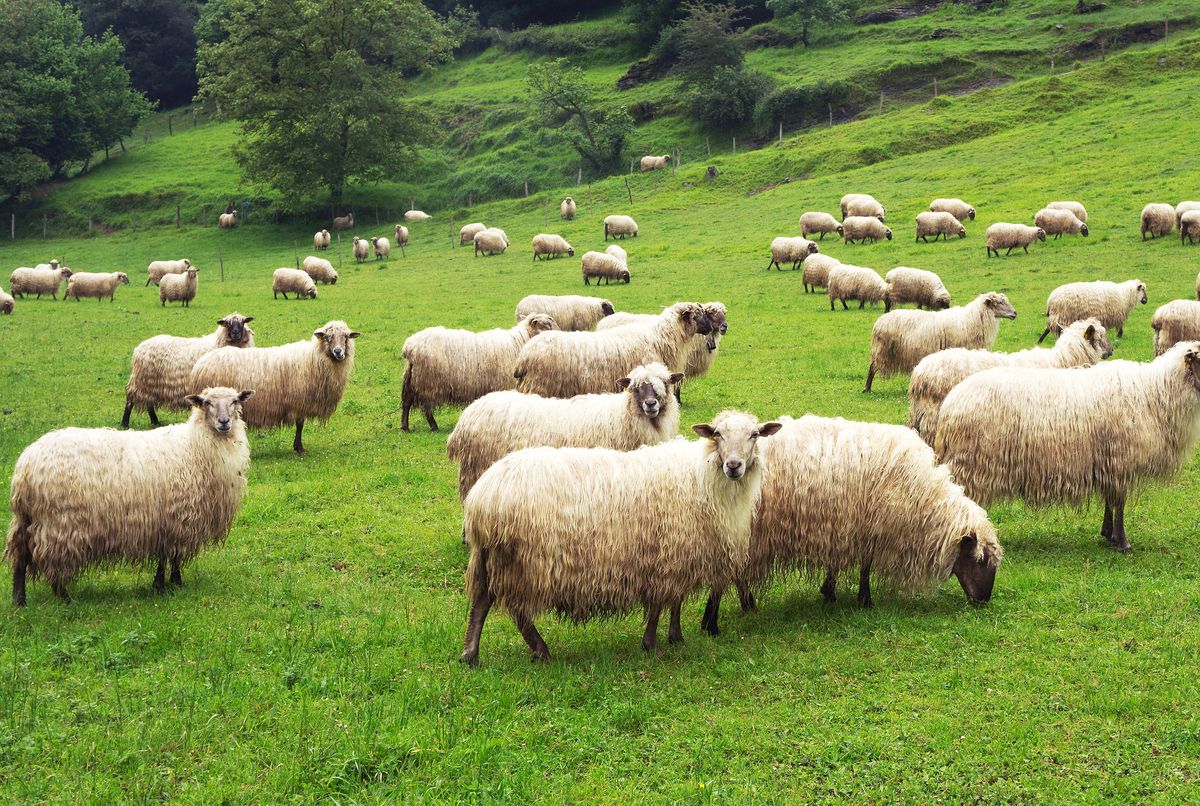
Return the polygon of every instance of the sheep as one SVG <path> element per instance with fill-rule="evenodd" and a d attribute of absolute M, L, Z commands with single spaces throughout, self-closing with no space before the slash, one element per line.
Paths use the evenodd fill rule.
<path fill-rule="evenodd" d="M 843 228 L 831 214 L 811 211 L 803 213 L 799 220 L 802 236 L 807 237 L 813 233 L 819 233 L 822 241 L 826 233 L 834 233 L 839 237 L 843 235 Z"/>
<path fill-rule="evenodd" d="M 528 295 L 520 300 L 516 307 L 516 321 L 534 313 L 543 313 L 551 316 L 560 329 L 566 331 L 587 331 L 595 329 L 598 323 L 615 312 L 612 302 L 598 297 L 571 295 L 554 296 L 546 295 Z"/>
<path fill-rule="evenodd" d="M 198 285 L 197 274 L 199 270 L 195 266 L 188 268 L 183 274 L 169 274 L 160 279 L 159 292 L 161 304 L 164 308 L 168 301 L 180 302 L 183 307 L 190 307 L 190 303 L 195 297 Z"/>
<path fill-rule="evenodd" d="M 142 341 L 132 352 L 130 376 L 125 388 L 125 408 L 120 427 L 128 428 L 133 407 L 146 409 L 152 425 L 156 427 L 160 424 L 155 411 L 156 405 L 177 411 L 187 407 L 188 385 L 191 371 L 197 361 L 204 355 L 221 347 L 254 348 L 254 332 L 248 325 L 255 318 L 235 312 L 218 321 L 216 330 L 206 336 L 193 338 L 159 335 Z"/>
<path fill-rule="evenodd" d="M 272 287 L 273 299 L 277 299 L 281 293 L 286 301 L 288 292 L 294 293 L 296 300 L 305 297 L 316 300 L 318 294 L 313 277 L 305 270 L 299 270 L 285 267 L 274 270 Z"/>
<path fill-rule="evenodd" d="M 828 274 L 832 268 L 842 264 L 839 260 L 828 255 L 816 254 L 811 254 L 802 261 L 802 277 L 805 293 L 813 292 L 818 288 L 827 288 Z"/>
<path fill-rule="evenodd" d="M 472 243 L 475 235 L 487 229 L 486 225 L 480 222 L 475 222 L 464 225 L 460 229 L 460 246 L 464 246 L 469 243 Z"/>
<path fill-rule="evenodd" d="M 917 308 L 944 309 L 951 307 L 951 298 L 939 276 L 933 272 L 907 267 L 896 267 L 888 272 L 884 279 L 889 288 L 887 309 L 906 303 L 915 303 Z"/>
<path fill-rule="evenodd" d="M 1088 215 L 1084 205 L 1076 201 L 1054 201 L 1044 206 L 1049 209 L 1055 209 L 1066 210 L 1070 212 L 1083 223 L 1087 223 Z"/>
<path fill-rule="evenodd" d="M 555 258 L 563 255 L 574 256 L 576 250 L 563 238 L 556 234 L 539 233 L 532 238 L 533 260 Z"/>
<path fill-rule="evenodd" d="M 79 272 L 73 274 L 68 280 L 64 300 L 73 298 L 77 301 L 84 297 L 93 297 L 100 301 L 105 296 L 109 297 L 110 303 L 114 301 L 116 287 L 121 284 L 129 285 L 129 278 L 124 272 L 102 273 L 89 273 Z"/>
<path fill-rule="evenodd" d="M 353 229 L 355 225 L 354 216 L 352 212 L 344 216 L 332 218 L 331 227 L 334 231 L 341 231 Z"/>
<path fill-rule="evenodd" d="M 34 269 L 38 271 L 47 271 L 59 269 L 60 265 L 59 261 L 56 259 L 52 259 L 47 263 L 39 263 L 34 266 Z"/>
<path fill-rule="evenodd" d="M 232 526 L 246 490 L 250 455 L 241 409 L 255 391 L 213 386 L 187 398 L 193 410 L 189 421 L 150 432 L 126 432 L 109 429 L 67 428 L 47 433 L 23 451 L 17 461 L 11 483 L 11 520 L 4 552 L 13 570 L 13 605 L 25 605 L 27 575 L 44 577 L 57 597 L 69 601 L 66 585 L 87 567 L 98 563 L 158 561 L 152 588 L 164 591 L 167 561 L 171 566 L 171 584 L 182 584 L 181 567 L 205 547 L 222 542 Z"/>
<path fill-rule="evenodd" d="M 389 241 L 386 237 L 377 237 L 372 240 L 376 260 L 390 260 L 390 255 L 391 245 Z"/>
<path fill-rule="evenodd" d="M 1180 223 L 1179 227 L 1180 231 L 1181 245 L 1183 245 L 1185 238 L 1189 244 L 1194 244 L 1200 237 L 1200 209 L 1184 211 L 1180 219 Z"/>
<path fill-rule="evenodd" d="M 820 253 L 817 243 L 804 237 L 787 237 L 781 236 L 773 239 L 770 246 L 771 259 L 768 265 L 767 271 L 774 267 L 780 271 L 782 263 L 791 263 L 793 271 L 797 269 L 800 263 L 810 255 Z"/>
<path fill-rule="evenodd" d="M 354 235 L 352 243 L 352 253 L 357 263 L 361 264 L 370 257 L 371 249 L 371 243 L 365 239 Z"/>
<path fill-rule="evenodd" d="M 609 255 L 615 257 L 623 263 L 628 265 L 628 255 L 625 249 L 615 243 L 607 246 L 604 253 Z"/>
<path fill-rule="evenodd" d="M 38 299 L 44 294 L 48 294 L 57 301 L 57 293 L 63 281 L 68 279 L 73 273 L 69 268 L 57 266 L 57 261 L 52 261 L 53 268 L 31 268 L 23 267 L 15 269 L 10 276 L 10 282 L 9 291 L 13 296 L 23 298 L 27 294 L 36 294 Z"/>
<path fill-rule="evenodd" d="M 1145 479 L 1168 479 L 1191 456 L 1200 424 L 1200 342 L 1181 342 L 1151 362 L 1110 361 L 1085 369 L 996 368 L 973 375 L 954 388 L 942 404 L 933 448 L 969 496 L 985 507 L 999 499 L 1019 498 L 1034 507 L 1055 503 L 1081 505 L 1094 495 L 1106 502 L 1101 534 L 1117 551 L 1130 552 L 1124 521 L 1126 496 Z"/>
<path fill-rule="evenodd" d="M 1007 248 L 1006 257 L 1014 248 L 1021 247 L 1028 255 L 1028 246 L 1035 241 L 1046 241 L 1046 231 L 1038 227 L 1034 227 L 1021 224 L 999 222 L 989 226 L 985 233 L 987 257 L 991 256 L 993 252 L 999 257 L 999 250 Z"/>
<path fill-rule="evenodd" d="M 626 261 L 617 255 L 605 252 L 588 251 L 581 257 L 581 267 L 582 275 L 585 285 L 590 285 L 590 279 L 595 277 L 599 286 L 600 279 L 604 279 L 606 285 L 615 280 L 619 282 L 623 281 L 628 284 L 632 280 Z"/>
<path fill-rule="evenodd" d="M 843 221 L 848 217 L 854 216 L 861 217 L 873 217 L 882 223 L 885 219 L 885 208 L 869 194 L 847 194 L 842 197 L 840 204 Z"/>
<path fill-rule="evenodd" d="M 339 274 L 330 261 L 314 256 L 307 256 L 302 263 L 302 269 L 315 282 L 326 284 L 336 284 L 339 279 Z"/>
<path fill-rule="evenodd" d="M 640 161 L 640 168 L 642 172 L 647 172 L 667 167 L 671 160 L 671 156 L 667 153 L 666 155 L 656 156 L 650 155 L 642 157 Z"/>
<path fill-rule="evenodd" d="M 1052 348 L 1031 348 L 1013 353 L 992 352 L 985 349 L 950 348 L 925 356 L 913 369 L 908 389 L 910 403 L 908 426 L 916 430 L 925 442 L 932 446 L 937 427 L 938 412 L 942 402 L 953 387 L 972 374 L 998 366 L 1058 368 L 1091 366 L 1112 355 L 1113 349 L 1103 325 L 1097 319 L 1086 319 L 1074 323 L 1065 328 Z"/>
<path fill-rule="evenodd" d="M 909 372 L 926 356 L 947 348 L 991 349 L 997 335 L 1000 318 L 1015 320 L 1017 314 L 1005 294 L 989 292 L 980 295 L 968 305 L 937 311 L 898 310 L 887 313 L 878 318 L 872 329 L 870 362 L 864 392 L 870 392 L 876 373 L 886 376 Z"/>
<path fill-rule="evenodd" d="M 404 220 L 407 222 L 423 222 L 431 219 L 432 216 L 422 211 L 413 209 L 404 213 Z"/>
<path fill-rule="evenodd" d="M 867 216 L 849 216 L 842 221 L 844 243 L 864 242 L 869 241 L 876 242 L 882 239 L 891 240 L 893 235 L 892 230 L 884 225 L 879 219 Z"/>
<path fill-rule="evenodd" d="M 1003 552 L 986 511 L 966 496 L 934 454 L 910 429 L 896 425 L 851 421 L 807 415 L 798 419 L 779 417 L 783 428 L 760 448 L 765 467 L 762 495 L 751 529 L 748 562 L 736 575 L 743 610 L 756 608 L 752 589 L 781 572 L 796 568 L 807 574 L 826 573 L 820 590 L 826 602 L 835 602 L 838 576 L 852 569 L 859 570 L 858 602 L 865 608 L 873 607 L 869 578 L 873 571 L 901 591 L 912 593 L 937 587 L 953 573 L 971 602 L 988 602 Z M 716 636 L 722 590 L 714 587 L 705 608 L 702 629 Z"/>
<path fill-rule="evenodd" d="M 405 257 L 405 248 L 409 240 L 409 231 L 407 227 L 400 224 L 396 224 L 394 229 L 394 233 L 396 245 L 400 247 L 402 252 L 402 257 Z"/>
<path fill-rule="evenodd" d="M 150 262 L 147 267 L 147 273 L 148 277 L 145 286 L 153 285 L 158 285 L 164 275 L 169 274 L 179 274 L 185 272 L 192 265 L 189 259 L 184 258 L 176 260 L 160 260 Z"/>
<path fill-rule="evenodd" d="M 515 385 L 514 368 L 522 347 L 547 331 L 557 330 L 557 325 L 552 316 L 539 312 L 526 315 L 512 328 L 476 332 L 433 327 L 417 332 L 405 340 L 401 350 L 406 362 L 402 384 L 402 430 L 409 431 L 409 413 L 414 404 L 423 411 L 431 431 L 439 430 L 433 410 L 445 405 L 470 403 L 491 392 L 513 389 Z"/>
<path fill-rule="evenodd" d="M 301 437 L 306 420 L 328 421 L 341 401 L 354 363 L 354 342 L 360 335 L 341 320 L 334 320 L 315 330 L 312 339 L 269 348 L 239 349 L 235 347 L 222 347 L 206 354 L 197 361 L 191 373 L 188 387 L 193 390 L 220 383 L 239 388 L 254 388 L 258 394 L 244 409 L 246 425 L 255 428 L 276 428 L 295 423 L 293 450 L 300 455 L 306 454 Z"/>
<path fill-rule="evenodd" d="M 960 238 L 966 238 L 966 230 L 960 222 L 954 215 L 948 212 L 936 211 L 938 212 L 920 212 L 916 218 L 916 239 L 928 243 L 927 236 L 934 235 L 936 242 L 939 236 L 947 241 L 950 235 L 956 235 Z"/>
<path fill-rule="evenodd" d="M 576 204 L 570 196 L 564 198 L 560 205 L 560 217 L 564 220 L 573 220 L 576 215 Z"/>
<path fill-rule="evenodd" d="M 532 621 L 543 610 L 554 609 L 576 621 L 626 611 L 642 604 L 647 624 L 641 644 L 646 651 L 656 650 L 658 621 L 663 607 L 671 608 L 669 643 L 683 640 L 678 618 L 683 599 L 703 584 L 722 588 L 746 561 L 751 522 L 761 489 L 764 463 L 759 458 L 758 440 L 778 432 L 780 423 L 760 423 L 749 413 L 722 411 L 712 422 L 693 426 L 699 441 L 678 439 L 628 452 L 599 448 L 529 448 L 507 455 L 485 471 L 464 501 L 464 529 L 471 553 L 465 580 L 471 610 L 461 660 L 473 666 L 477 663 L 480 637 L 489 609 L 495 602 L 508 609 L 536 660 L 547 661 L 550 653 Z"/>
<path fill-rule="evenodd" d="M 12 296 L 6 293 L 3 288 L 0 288 L 0 314 L 8 315 L 12 313 L 15 306 L 15 302 Z"/>
<path fill-rule="evenodd" d="M 1146 204 L 1141 213 L 1140 224 L 1140 230 L 1143 242 L 1148 234 L 1153 238 L 1170 234 L 1175 226 L 1175 210 L 1170 204 L 1156 203 Z"/>
<path fill-rule="evenodd" d="M 1138 303 L 1147 304 L 1148 300 L 1146 284 L 1136 278 L 1119 283 L 1104 281 L 1070 283 L 1058 287 L 1049 294 L 1046 308 L 1047 324 L 1039 339 L 1039 344 L 1050 332 L 1061 333 L 1063 327 L 1073 322 L 1094 316 L 1109 330 L 1116 329 L 1118 338 L 1123 336 L 1123 327 L 1130 312 Z"/>
<path fill-rule="evenodd" d="M 1176 228 L 1181 227 L 1183 214 L 1189 211 L 1196 210 L 1200 210 L 1200 201 L 1183 201 L 1175 206 Z"/>
<path fill-rule="evenodd" d="M 487 256 L 501 254 L 507 249 L 509 242 L 506 234 L 503 230 L 496 228 L 489 228 L 475 234 L 473 238 L 474 253 L 476 257 L 481 253 Z"/>
<path fill-rule="evenodd" d="M 1200 301 L 1177 299 L 1169 302 L 1159 307 L 1152 316 L 1151 325 L 1154 332 L 1154 356 L 1159 356 L 1179 342 L 1200 340 Z"/>
<path fill-rule="evenodd" d="M 873 269 L 847 264 L 839 263 L 829 269 L 826 282 L 831 311 L 835 309 L 835 301 L 840 301 L 844 310 L 848 309 L 846 299 L 857 300 L 861 303 L 858 309 L 862 310 L 867 302 L 884 302 L 885 311 L 890 310 L 889 288 L 885 280 Z"/>
<path fill-rule="evenodd" d="M 686 378 L 694 380 L 706 374 L 710 368 L 721 340 L 728 330 L 726 305 L 719 302 L 703 303 L 701 307 L 709 319 L 712 330 L 706 334 L 698 333 L 690 342 L 688 356 L 683 365 L 683 374 Z M 633 324 L 653 325 L 660 315 L 654 314 L 638 314 L 621 312 L 605 318 L 597 324 L 596 331 L 609 330 Z M 675 398 L 680 401 L 682 384 L 675 386 Z"/>
<path fill-rule="evenodd" d="M 519 391 L 550 397 L 570 397 L 577 394 L 616 391 L 615 382 L 636 365 L 660 362 L 673 372 L 683 372 L 690 354 L 691 342 L 697 333 L 708 335 L 715 330 L 710 316 L 700 304 L 692 302 L 678 302 L 663 311 L 651 325 L 636 324 L 595 332 L 550 332 L 532 340 L 522 348 L 517 358 L 515 375 Z"/>
<path fill-rule="evenodd" d="M 231 229 L 236 228 L 238 221 L 238 210 L 234 210 L 230 212 L 220 214 L 218 218 L 218 228 Z"/>
<path fill-rule="evenodd" d="M 484 471 L 505 455 L 524 448 L 541 446 L 560 447 L 598 447 L 629 452 L 643 445 L 662 443 L 678 435 L 680 407 L 669 389 L 683 380 L 683 373 L 671 373 L 660 363 L 637 366 L 617 382 L 621 392 L 579 395 L 571 398 L 549 398 L 512 391 L 492 392 L 470 404 L 463 412 L 448 439 L 446 448 L 449 459 L 459 465 L 459 497 L 463 500 Z"/>
<path fill-rule="evenodd" d="M 1036 227 L 1040 228 L 1048 235 L 1054 235 L 1055 239 L 1059 239 L 1063 234 L 1089 236 L 1087 224 L 1076 218 L 1074 214 L 1067 210 L 1059 209 L 1044 208 L 1036 212 L 1034 222 Z"/>
<path fill-rule="evenodd" d="M 606 242 L 611 234 L 614 239 L 618 237 L 624 240 L 627 236 L 638 237 L 638 225 L 632 217 L 625 215 L 610 215 L 605 218 L 603 222 L 604 226 L 604 238 Z"/>
<path fill-rule="evenodd" d="M 976 213 L 975 208 L 962 200 L 955 198 L 939 198 L 932 201 L 929 206 L 930 212 L 947 212 L 954 216 L 960 222 L 967 219 L 974 220 Z"/>
<path fill-rule="evenodd" d="M 313 242 L 315 250 L 327 250 L 331 243 L 331 232 L 327 229 L 323 229 L 314 234 Z"/>

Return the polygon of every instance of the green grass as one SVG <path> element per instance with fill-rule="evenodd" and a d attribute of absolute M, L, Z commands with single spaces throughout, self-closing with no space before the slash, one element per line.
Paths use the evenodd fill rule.
<path fill-rule="evenodd" d="M 705 184 L 702 164 L 635 178 L 631 207 L 619 179 L 576 192 L 580 218 L 567 224 L 542 217 L 549 193 L 470 210 L 471 217 L 505 227 L 514 245 L 507 255 L 481 260 L 449 245 L 450 213 L 413 227 L 408 257 L 355 268 L 342 241 L 343 280 L 314 302 L 271 301 L 270 271 L 307 253 L 311 228 L 158 226 L 101 237 L 0 242 L 0 267 L 63 256 L 78 269 L 128 271 L 135 280 L 113 303 L 22 301 L 0 326 L 0 495 L 19 451 L 50 428 L 117 424 L 132 346 L 155 333 L 204 334 L 232 309 L 253 315 L 260 345 L 290 342 L 335 317 L 364 332 L 344 405 L 326 427 L 306 432 L 307 458 L 293 457 L 287 431 L 253 435 L 249 495 L 228 543 L 185 568 L 185 588 L 167 597 L 150 595 L 150 569 L 95 569 L 73 585 L 74 604 L 58 604 L 42 581 L 31 583 L 29 608 L 0 617 L 0 801 L 17 802 L 398 800 L 629 801 L 1183 801 L 1192 798 L 1200 771 L 1196 564 L 1190 556 L 1200 514 L 1194 460 L 1171 484 L 1147 486 L 1129 508 L 1130 557 L 1102 548 L 1098 510 L 992 508 L 1006 556 L 990 606 L 971 608 L 955 583 L 911 600 L 880 590 L 874 611 L 858 610 L 851 596 L 825 607 L 814 583 L 790 577 L 772 585 L 749 616 L 728 607 L 718 639 L 699 634 L 699 601 L 685 607 L 685 645 L 644 655 L 638 615 L 576 626 L 547 615 L 540 624 L 555 660 L 533 667 L 513 623 L 500 611 L 487 623 L 478 670 L 456 663 L 466 620 L 459 507 L 443 434 L 399 432 L 400 346 L 413 331 L 434 324 L 482 329 L 507 323 L 524 293 L 581 293 L 577 259 L 532 265 L 526 243 L 539 230 L 561 231 L 580 251 L 600 246 L 603 214 L 632 211 L 642 235 L 629 243 L 633 284 L 602 289 L 622 309 L 648 311 L 679 299 L 724 300 L 732 328 L 710 375 L 686 389 L 683 423 L 700 422 L 733 405 L 766 417 L 809 412 L 896 423 L 905 419 L 905 379 L 881 379 L 873 395 L 860 395 L 875 310 L 830 313 L 825 296 L 803 294 L 798 273 L 763 271 L 771 237 L 794 232 L 801 211 L 834 208 L 844 191 L 871 191 L 887 205 L 896 240 L 868 247 L 823 242 L 824 252 L 881 270 L 905 264 L 938 271 L 958 302 L 993 288 L 1010 295 L 1020 318 L 1001 325 L 998 349 L 1030 347 L 1040 332 L 1046 294 L 1063 281 L 1141 277 L 1152 301 L 1133 312 L 1115 358 L 1149 359 L 1151 312 L 1168 299 L 1193 296 L 1197 253 L 1170 239 L 1141 244 L 1136 227 L 1142 204 L 1197 196 L 1200 166 L 1181 146 L 1196 130 L 1194 40 L 1094 63 L 1063 77 L 1037 79 L 797 137 L 779 147 L 717 160 L 719 179 Z M 1077 198 L 1089 205 L 1091 238 L 1053 241 L 1005 259 L 985 259 L 981 233 L 993 220 L 1025 220 L 1052 198 Z M 199 297 L 191 309 L 165 308 L 137 280 L 150 258 L 187 256 L 202 268 Z M 962 195 L 980 210 L 964 241 L 912 244 L 911 218 L 936 195 Z M 207 154 L 178 146 L 180 161 L 128 179 L 147 189 L 185 187 Z M 108 181 L 101 172 L 62 190 L 84 194 Z"/>

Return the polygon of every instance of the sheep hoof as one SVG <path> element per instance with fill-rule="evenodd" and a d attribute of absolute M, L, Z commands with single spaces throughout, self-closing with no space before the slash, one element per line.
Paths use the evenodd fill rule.
<path fill-rule="evenodd" d="M 531 653 L 531 662 L 536 663 L 547 663 L 550 659 L 549 651 L 540 650 L 535 652 Z"/>
<path fill-rule="evenodd" d="M 478 660 L 478 655 L 477 651 L 472 652 L 464 651 L 459 658 L 459 662 L 467 665 L 473 668 L 477 665 Z"/>

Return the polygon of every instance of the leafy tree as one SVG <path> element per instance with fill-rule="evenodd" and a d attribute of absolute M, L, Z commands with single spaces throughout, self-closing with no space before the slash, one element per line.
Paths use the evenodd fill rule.
<path fill-rule="evenodd" d="M 152 111 L 152 105 L 142 93 L 130 90 L 131 76 L 122 64 L 122 43 L 112 31 L 106 31 L 80 53 L 80 81 L 83 91 L 79 99 L 85 110 L 85 117 L 89 120 L 93 148 L 103 149 L 107 159 L 111 147 L 119 142 L 123 146 L 123 138 L 134 130 L 138 123 Z"/>
<path fill-rule="evenodd" d="M 838 23 L 846 19 L 848 12 L 846 0 L 766 0 L 766 4 L 777 19 L 796 18 L 801 26 L 801 41 L 806 47 L 810 46 L 810 32 L 813 25 Z"/>
<path fill-rule="evenodd" d="M 744 59 L 744 47 L 736 35 L 739 31 L 738 24 L 742 20 L 735 5 L 731 3 L 713 3 L 696 0 L 685 4 L 686 18 L 678 24 L 677 46 L 678 54 L 675 70 L 686 83 L 698 84 L 709 79 L 717 67 L 741 69 Z"/>
<path fill-rule="evenodd" d="M 635 42 L 643 52 L 649 51 L 659 40 L 663 34 L 684 16 L 683 3 L 679 0 L 626 0 L 625 7 L 627 15 L 635 30 Z"/>
<path fill-rule="evenodd" d="M 528 67 L 527 82 L 544 119 L 549 125 L 560 127 L 571 145 L 595 174 L 605 174 L 622 164 L 625 142 L 633 131 L 633 121 L 625 107 L 606 108 L 597 101 L 580 68 L 569 67 L 563 58 Z"/>
<path fill-rule="evenodd" d="M 721 66 L 715 69 L 709 79 L 699 84 L 691 97 L 693 117 L 704 125 L 716 128 L 736 128 L 750 121 L 759 100 L 771 90 L 773 82 L 770 77 L 760 72 Z"/>
<path fill-rule="evenodd" d="M 340 206 L 348 181 L 374 182 L 402 174 L 415 158 L 415 145 L 431 139 L 433 126 L 430 114 L 402 100 L 405 78 L 449 58 L 454 42 L 436 16 L 416 0 L 225 0 L 219 19 L 208 19 L 205 34 L 216 40 L 202 42 L 197 62 L 201 65 L 200 97 L 239 122 L 242 136 L 233 153 L 242 169 L 257 182 L 274 186 L 292 206 L 309 196 L 325 192 L 334 206 Z"/>

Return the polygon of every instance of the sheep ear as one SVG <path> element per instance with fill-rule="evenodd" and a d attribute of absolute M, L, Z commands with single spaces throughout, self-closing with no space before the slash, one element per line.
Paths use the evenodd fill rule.
<path fill-rule="evenodd" d="M 361 335 L 360 332 L 355 331 L 351 331 L 348 335 L 348 338 L 352 339 L 356 339 Z"/>
<path fill-rule="evenodd" d="M 685 377 L 684 373 L 678 372 L 673 373 L 669 376 L 668 383 L 672 385 L 681 383 Z"/>
<path fill-rule="evenodd" d="M 238 398 L 239 402 L 244 402 L 255 394 L 255 390 L 244 390 L 238 393 Z"/>
<path fill-rule="evenodd" d="M 977 544 L 978 540 L 975 533 L 969 533 L 963 537 L 960 543 L 960 551 L 969 551 L 973 552 Z"/>
<path fill-rule="evenodd" d="M 617 380 L 618 386 L 623 390 L 627 390 L 631 383 L 631 378 L 627 377 L 623 377 Z"/>
<path fill-rule="evenodd" d="M 757 432 L 758 437 L 768 437 L 777 433 L 782 427 L 782 423 L 774 421 L 761 424 Z"/>
<path fill-rule="evenodd" d="M 717 432 L 710 424 L 696 424 L 691 427 L 695 433 L 702 437 L 711 439 L 714 438 Z"/>
<path fill-rule="evenodd" d="M 1095 325 L 1089 324 L 1085 332 L 1085 337 L 1090 341 L 1094 340 L 1096 336 L 1096 329 Z"/>
<path fill-rule="evenodd" d="M 202 408 L 206 402 L 205 398 L 201 395 L 193 394 L 184 398 L 186 402 L 193 407 Z"/>
<path fill-rule="evenodd" d="M 325 341 L 326 337 L 326 332 L 322 329 L 318 329 L 313 332 L 313 336 L 317 338 L 322 341 Z"/>
<path fill-rule="evenodd" d="M 249 316 L 244 318 L 244 324 L 247 324 L 254 320 L 256 318 L 252 316 Z"/>
<path fill-rule="evenodd" d="M 219 326 L 225 326 L 227 327 L 229 323 L 227 319 L 221 319 L 216 321 Z"/>

